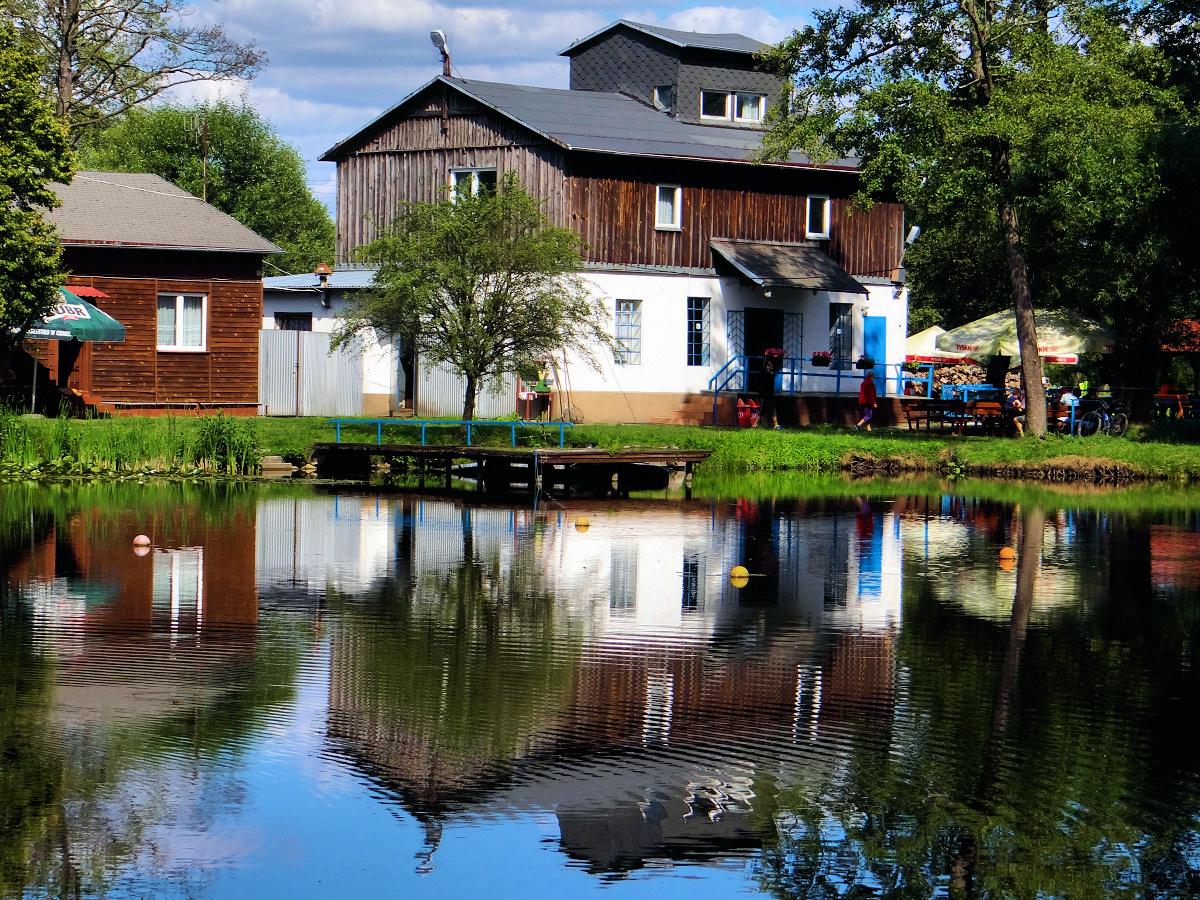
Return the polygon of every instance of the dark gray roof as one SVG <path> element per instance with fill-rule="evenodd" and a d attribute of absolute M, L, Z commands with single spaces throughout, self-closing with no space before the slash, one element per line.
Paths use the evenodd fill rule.
<path fill-rule="evenodd" d="M 62 205 L 46 216 L 56 225 L 63 245 L 96 245 L 164 249 L 180 249 L 268 254 L 282 252 L 279 248 L 226 214 L 157 175 L 80 171 L 70 185 L 53 185 Z"/>
<path fill-rule="evenodd" d="M 612 23 L 597 31 L 575 42 L 558 55 L 571 56 L 589 42 L 617 28 L 624 27 L 646 34 L 679 47 L 708 49 L 747 54 L 753 54 L 765 50 L 767 45 L 754 39 L 738 33 L 727 33 L 721 34 L 690 32 L 643 24 L 623 19 Z"/>
<path fill-rule="evenodd" d="M 564 148 L 626 155 L 753 162 L 761 146 L 762 133 L 758 129 L 686 124 L 623 94 L 555 89 L 438 77 L 402 101 L 374 122 L 326 152 L 320 159 L 334 162 L 343 148 L 364 141 L 381 123 L 399 113 L 406 103 L 439 81 L 489 107 Z M 856 169 L 855 160 L 834 160 L 822 166 L 828 169 Z M 806 156 L 794 152 L 788 162 L 797 165 L 813 165 Z"/>
<path fill-rule="evenodd" d="M 728 239 L 712 239 L 710 244 L 713 251 L 749 279 L 764 288 L 781 287 L 812 289 L 846 293 L 868 293 L 863 286 L 830 258 L 818 245 L 809 243 L 761 242 Z"/>

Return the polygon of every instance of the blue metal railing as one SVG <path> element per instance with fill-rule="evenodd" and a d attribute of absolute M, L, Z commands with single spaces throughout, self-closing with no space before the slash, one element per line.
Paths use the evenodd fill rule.
<path fill-rule="evenodd" d="M 341 433 L 342 425 L 376 425 L 377 445 L 382 445 L 382 431 L 384 425 L 421 426 L 421 446 L 427 446 L 427 425 L 466 426 L 466 446 L 472 446 L 472 428 L 476 426 L 509 426 L 511 430 L 511 446 L 517 446 L 516 435 L 518 427 L 559 427 L 559 448 L 565 447 L 565 428 L 575 426 L 571 422 L 549 422 L 502 420 L 447 420 L 443 419 L 431 420 L 397 419 L 331 419 L 327 421 L 336 426 L 336 443 L 341 443 Z"/>
<path fill-rule="evenodd" d="M 803 393 L 803 378 L 833 378 L 835 395 L 840 396 L 843 380 L 851 383 L 855 392 L 867 370 L 830 366 L 812 366 L 812 358 L 787 358 L 783 359 L 776 376 L 780 383 L 777 393 L 794 396 Z M 765 358 L 760 356 L 734 355 L 709 379 L 708 388 L 713 396 L 713 424 L 717 423 L 719 393 L 729 390 L 749 391 L 750 361 L 760 361 Z M 880 364 L 872 367 L 874 371 L 883 370 L 883 393 L 887 393 L 888 382 L 894 380 L 898 393 L 903 393 L 903 384 L 908 381 L 921 382 L 927 385 L 926 396 L 932 396 L 933 364 L 920 364 L 928 372 L 921 378 L 905 371 L 902 364 Z M 737 379 L 741 379 L 737 386 L 730 387 Z"/>

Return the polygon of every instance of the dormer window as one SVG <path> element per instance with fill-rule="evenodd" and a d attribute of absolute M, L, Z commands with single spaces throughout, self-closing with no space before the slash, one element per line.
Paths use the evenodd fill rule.
<path fill-rule="evenodd" d="M 831 202 L 829 197 L 824 195 L 808 195 L 807 200 L 806 223 L 806 239 L 828 239 L 830 235 L 831 209 Z"/>
<path fill-rule="evenodd" d="M 729 120 L 729 96 L 728 92 L 701 91 L 701 107 L 700 114 L 702 119 L 714 119 Z"/>
<path fill-rule="evenodd" d="M 739 92 L 733 96 L 734 117 L 735 121 L 756 123 L 761 122 L 765 113 L 766 95 Z"/>
<path fill-rule="evenodd" d="M 759 124 L 765 115 L 766 103 L 766 95 L 758 93 L 711 91 L 701 91 L 701 105 L 700 116 L 702 120 L 715 120 L 730 121 L 741 124 Z"/>
<path fill-rule="evenodd" d="M 658 109 L 667 112 L 671 112 L 674 106 L 676 89 L 674 85 L 655 86 L 654 93 L 654 106 Z"/>

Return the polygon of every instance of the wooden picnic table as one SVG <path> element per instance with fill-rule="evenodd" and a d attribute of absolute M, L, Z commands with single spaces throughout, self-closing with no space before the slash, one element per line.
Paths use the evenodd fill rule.
<path fill-rule="evenodd" d="M 944 400 L 929 398 L 904 398 L 901 403 L 910 430 L 919 432 L 922 422 L 928 432 L 933 423 L 937 423 L 943 432 L 948 426 L 957 433 L 961 434 L 966 405 L 963 400 Z"/>

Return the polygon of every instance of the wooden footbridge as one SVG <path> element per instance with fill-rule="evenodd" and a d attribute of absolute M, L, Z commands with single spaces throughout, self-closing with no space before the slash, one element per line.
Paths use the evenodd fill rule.
<path fill-rule="evenodd" d="M 448 488 L 453 477 L 468 478 L 494 489 L 565 493 L 576 487 L 603 487 L 620 492 L 665 487 L 669 470 L 682 470 L 689 481 L 694 466 L 711 456 L 711 450 L 647 449 L 608 450 L 565 446 L 565 430 L 571 423 L 549 423 L 559 430 L 559 448 L 525 448 L 516 446 L 519 426 L 543 426 L 547 423 L 501 421 L 497 422 L 430 420 L 331 420 L 337 427 L 337 441 L 314 444 L 314 459 L 319 477 L 368 478 L 374 470 L 376 461 L 408 466 L 420 480 L 443 481 Z M 510 427 L 511 447 L 481 446 L 470 443 L 472 431 L 482 424 Z M 455 426 L 467 429 L 467 444 L 430 444 L 426 441 L 430 426 Z M 383 427 L 389 425 L 421 426 L 421 444 L 383 442 Z M 342 426 L 375 426 L 376 442 L 342 441 Z"/>

